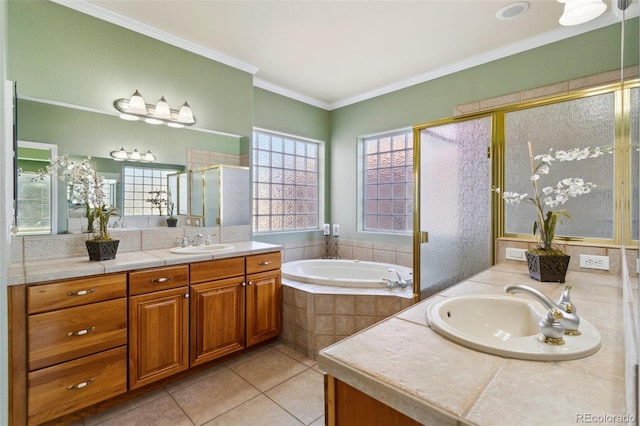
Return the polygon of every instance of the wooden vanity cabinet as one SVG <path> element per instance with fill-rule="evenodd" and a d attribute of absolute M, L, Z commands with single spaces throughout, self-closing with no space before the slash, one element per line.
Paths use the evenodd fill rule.
<path fill-rule="evenodd" d="M 325 375 L 325 413 L 326 419 L 325 423 L 329 426 L 352 426 L 356 425 L 377 426 L 385 426 L 389 425 L 400 426 L 420 426 L 420 423 L 353 387 L 329 375 Z"/>
<path fill-rule="evenodd" d="M 246 256 L 246 343 L 247 347 L 279 335 L 282 329 L 282 299 L 281 276 L 281 252 Z"/>
<path fill-rule="evenodd" d="M 189 368 L 189 324 L 188 320 L 189 310 L 189 271 L 187 265 L 172 267 L 160 268 L 129 273 L 129 390 L 134 389 L 185 370 Z"/>
<path fill-rule="evenodd" d="M 191 291 L 190 326 L 191 350 L 190 359 L 192 367 L 243 349 L 245 340 L 245 292 L 244 257 L 240 257 L 191 264 Z"/>
<path fill-rule="evenodd" d="M 127 327 L 126 274 L 115 274 L 60 281 L 26 287 L 27 316 L 26 320 L 27 340 L 27 415 L 29 424 L 40 424 L 120 394 L 127 391 Z"/>

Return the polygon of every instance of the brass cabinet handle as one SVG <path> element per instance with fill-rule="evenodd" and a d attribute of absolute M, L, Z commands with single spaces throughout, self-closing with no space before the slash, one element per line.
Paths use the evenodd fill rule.
<path fill-rule="evenodd" d="M 85 290 L 81 290 L 74 292 L 69 292 L 68 291 L 67 296 L 82 296 L 95 292 L 95 289 L 91 288 L 92 289 Z"/>
<path fill-rule="evenodd" d="M 68 337 L 75 336 L 81 336 L 89 333 L 95 330 L 95 327 L 93 326 L 86 329 L 76 331 L 68 332 L 67 335 Z"/>
<path fill-rule="evenodd" d="M 67 390 L 74 390 L 81 389 L 91 384 L 95 381 L 95 378 L 91 378 L 85 382 L 82 382 L 75 385 L 71 385 L 67 387 Z"/>
<path fill-rule="evenodd" d="M 258 264 L 262 266 L 270 265 L 273 262 L 269 260 L 261 262 Z"/>
<path fill-rule="evenodd" d="M 163 283 L 168 281 L 172 279 L 172 277 L 159 277 L 161 278 L 151 279 L 150 282 L 155 283 Z"/>

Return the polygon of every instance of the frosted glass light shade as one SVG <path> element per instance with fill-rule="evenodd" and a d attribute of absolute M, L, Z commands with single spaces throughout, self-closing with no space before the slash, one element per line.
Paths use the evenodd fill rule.
<path fill-rule="evenodd" d="M 129 105 L 127 109 L 127 113 L 147 115 L 148 113 L 145 102 L 138 90 L 136 90 L 129 100 Z"/>
<path fill-rule="evenodd" d="M 181 107 L 179 111 L 178 117 L 178 121 L 182 123 L 194 123 L 195 120 L 194 120 L 192 111 L 188 103 L 185 101 L 183 105 Z"/>
<path fill-rule="evenodd" d="M 154 118 L 166 120 L 172 120 L 171 112 L 170 108 L 164 96 L 162 96 L 156 105 L 154 115 L 153 113 Z"/>
<path fill-rule="evenodd" d="M 149 163 L 150 162 L 154 162 L 156 159 L 156 157 L 152 154 L 150 150 L 148 150 L 146 154 L 142 157 L 141 161 Z"/>
<path fill-rule="evenodd" d="M 139 161 L 141 160 L 141 156 L 139 151 L 136 149 L 130 154 L 129 159 L 131 161 Z"/>
<path fill-rule="evenodd" d="M 564 26 L 569 26 L 578 25 L 592 20 L 603 14 L 607 7 L 601 0 L 557 0 L 561 3 L 565 3 L 565 6 L 563 14 L 560 18 L 559 23 Z"/>
<path fill-rule="evenodd" d="M 112 151 L 110 154 L 112 158 L 116 161 L 124 161 L 128 159 L 128 154 L 123 147 L 121 150 L 117 151 Z"/>

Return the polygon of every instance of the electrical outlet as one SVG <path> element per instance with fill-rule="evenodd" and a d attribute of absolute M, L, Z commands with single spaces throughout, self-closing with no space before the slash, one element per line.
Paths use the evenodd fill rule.
<path fill-rule="evenodd" d="M 527 250 L 523 249 L 507 247 L 506 249 L 505 258 L 509 260 L 524 261 L 526 261 L 525 251 Z"/>
<path fill-rule="evenodd" d="M 590 255 L 580 254 L 580 267 L 590 269 L 609 270 L 609 256 L 604 256 Z"/>

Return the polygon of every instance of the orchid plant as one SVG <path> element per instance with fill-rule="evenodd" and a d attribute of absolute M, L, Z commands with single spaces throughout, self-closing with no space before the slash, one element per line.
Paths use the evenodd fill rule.
<path fill-rule="evenodd" d="M 150 198 L 146 199 L 146 202 L 152 203 L 152 208 L 158 208 L 160 217 L 162 216 L 163 206 L 168 205 L 167 199 L 162 195 L 167 193 L 163 190 L 153 190 L 148 192 Z"/>
<path fill-rule="evenodd" d="M 79 163 L 69 160 L 68 155 L 57 156 L 45 169 L 38 170 L 36 179 L 42 179 L 47 175 L 52 175 L 57 174 L 59 179 L 67 181 L 69 187 L 71 199 L 84 204 L 85 212 L 85 216 L 88 222 L 87 227 L 88 232 L 93 233 L 95 220 L 98 220 L 99 228 L 97 233 L 93 239 L 100 241 L 111 240 L 108 230 L 108 223 L 111 215 L 116 209 L 107 204 L 104 200 L 105 196 L 104 189 L 104 177 L 98 175 L 95 167 L 91 164 L 90 157 L 83 160 Z"/>
<path fill-rule="evenodd" d="M 575 148 L 567 151 L 550 149 L 548 153 L 534 156 L 530 141 L 528 145 L 531 173 L 530 179 L 533 187 L 533 196 L 526 193 L 521 194 L 516 192 L 503 191 L 499 188 L 493 189 L 496 193 L 500 194 L 506 203 L 514 205 L 525 202 L 533 205 L 537 212 L 537 218 L 533 226 L 533 235 L 540 234 L 539 253 L 552 254 L 562 254 L 562 252 L 553 249 L 552 244 L 555 234 L 555 228 L 558 221 L 562 222 L 562 218 L 570 218 L 565 209 L 551 210 L 567 202 L 570 198 L 589 193 L 596 185 L 590 182 L 586 182 L 580 178 L 566 178 L 561 180 L 554 186 L 546 186 L 539 190 L 539 182 L 542 175 L 549 174 L 550 168 L 554 162 L 578 161 L 590 158 L 596 158 L 605 154 L 599 147 Z"/>

